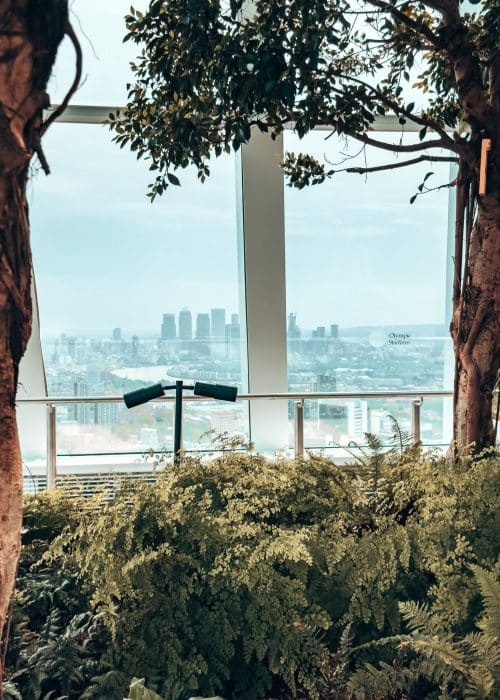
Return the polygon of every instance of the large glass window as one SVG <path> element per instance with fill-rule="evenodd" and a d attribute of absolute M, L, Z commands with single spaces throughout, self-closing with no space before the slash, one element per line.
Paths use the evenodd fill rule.
<path fill-rule="evenodd" d="M 447 328 L 449 319 L 445 318 L 446 294 L 448 188 L 419 195 L 412 206 L 409 201 L 428 172 L 435 172 L 424 182 L 428 189 L 449 183 L 449 163 L 424 163 L 414 167 L 363 175 L 338 172 L 330 182 L 301 190 L 286 188 L 285 201 L 288 331 L 288 369 L 290 390 L 334 392 L 417 391 L 451 388 L 451 344 Z M 388 413 L 395 415 L 405 429 L 410 427 L 409 402 L 358 399 L 340 402 L 316 402 L 306 405 L 306 444 L 320 446 L 361 442 L 367 430 L 388 437 L 393 433 Z M 288 131 L 285 138 L 286 151 L 311 153 L 322 160 L 326 156 L 334 168 L 373 166 L 392 161 L 394 155 L 331 139 L 325 140 L 326 132 L 314 132 L 301 141 Z M 443 399 L 425 400 L 423 408 L 422 438 L 428 443 L 447 441 L 448 435 L 443 435 L 443 417 L 447 423 Z M 396 134 L 376 134 L 380 139 L 401 138 Z M 409 134 L 404 143 L 417 139 L 415 134 Z M 398 161 L 411 156 L 399 155 Z"/>
<path fill-rule="evenodd" d="M 193 173 L 181 173 L 182 187 L 172 187 L 151 205 L 146 195 L 150 175 L 144 163 L 137 163 L 134 154 L 111 143 L 110 134 L 103 126 L 56 124 L 47 135 L 45 150 L 53 171 L 49 179 L 39 172 L 32 185 L 31 206 L 33 256 L 39 294 L 40 321 L 49 396 L 77 396 L 116 395 L 144 384 L 165 380 L 169 384 L 177 378 L 241 385 L 237 263 L 234 159 L 230 156 L 214 161 L 212 177 L 203 186 Z M 149 447 L 171 447 L 173 414 L 171 405 L 156 404 L 134 412 L 116 404 L 77 404 L 58 406 L 58 442 L 61 452 L 143 451 Z M 219 406 L 195 405 L 186 410 L 185 448 L 195 448 L 204 430 L 246 432 L 246 419 L 241 405 Z"/>

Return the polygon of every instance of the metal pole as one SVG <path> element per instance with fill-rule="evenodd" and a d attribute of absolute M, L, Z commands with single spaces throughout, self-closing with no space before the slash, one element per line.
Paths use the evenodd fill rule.
<path fill-rule="evenodd" d="M 304 455 L 304 401 L 296 401 L 294 405 L 294 422 L 295 430 L 294 434 L 295 440 L 295 458 L 302 458 Z"/>
<path fill-rule="evenodd" d="M 182 448 L 182 408 L 183 386 L 183 380 L 176 380 L 175 407 L 174 434 L 174 464 L 178 464 L 180 460 L 180 451 Z"/>
<path fill-rule="evenodd" d="M 47 488 L 52 488 L 56 486 L 57 468 L 57 456 L 56 433 L 56 406 L 52 404 L 48 404 L 47 409 Z"/>
<path fill-rule="evenodd" d="M 421 417 L 421 406 L 423 402 L 423 397 L 412 401 L 411 410 L 411 433 L 413 437 L 413 443 L 416 444 L 421 441 L 421 425 L 420 421 Z"/>

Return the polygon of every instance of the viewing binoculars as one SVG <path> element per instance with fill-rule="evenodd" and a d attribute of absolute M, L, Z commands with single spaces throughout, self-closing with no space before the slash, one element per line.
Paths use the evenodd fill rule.
<path fill-rule="evenodd" d="M 183 380 L 177 380 L 174 385 L 166 385 L 159 383 L 124 394 L 123 398 L 125 403 L 128 408 L 132 408 L 143 404 L 151 400 L 162 397 L 167 390 L 175 389 L 174 449 L 174 463 L 178 464 L 180 460 L 180 453 L 182 446 L 182 401 L 184 389 L 193 390 L 195 395 L 224 401 L 235 402 L 237 395 L 237 388 L 225 385 L 197 382 L 193 385 L 184 385 Z"/>
<path fill-rule="evenodd" d="M 181 382 L 181 389 L 193 390 L 195 395 L 226 401 L 235 402 L 237 395 L 237 388 L 225 385 L 196 382 L 194 386 L 186 385 Z M 146 403 L 150 400 L 164 396 L 165 391 L 172 389 L 178 389 L 177 384 L 168 386 L 161 383 L 152 385 L 124 394 L 123 398 L 127 407 L 131 408 Z"/>

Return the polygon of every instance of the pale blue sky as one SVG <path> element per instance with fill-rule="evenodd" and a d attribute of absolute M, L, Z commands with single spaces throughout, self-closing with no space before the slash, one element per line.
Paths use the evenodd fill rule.
<path fill-rule="evenodd" d="M 150 175 L 144 162 L 137 163 L 134 155 L 112 144 L 110 132 L 101 126 L 55 124 L 45 138 L 45 150 L 53 173 L 47 178 L 41 172 L 32 181 L 30 194 L 34 261 L 40 302 L 42 335 L 64 332 L 108 332 L 117 325 L 127 332 L 158 332 L 162 313 L 176 312 L 185 304 L 195 313 L 221 306 L 232 312 L 238 312 L 235 179 L 233 156 L 214 161 L 213 175 L 204 186 L 192 176 L 183 175 L 181 188 L 172 187 L 151 206 L 145 195 Z M 430 185 L 448 182 L 448 165 L 426 166 L 364 177 L 344 174 L 321 186 L 300 191 L 285 189 L 286 243 L 288 311 L 297 311 L 299 324 L 306 328 L 327 324 L 355 325 L 443 323 L 444 313 L 448 190 L 421 197 L 411 207 L 408 201 L 428 169 L 437 172 Z M 77 0 L 73 3 L 79 19 L 73 23 L 80 34 L 80 24 L 93 43 L 82 37 L 87 78 L 73 103 L 117 105 L 125 101 L 128 61 L 134 56 L 134 47 L 120 43 L 123 30 L 117 20 L 130 6 L 121 0 L 102 4 L 94 0 Z M 333 138 L 325 142 L 323 133 L 308 136 L 300 145 L 292 134 L 284 142 L 292 151 L 305 150 L 337 160 L 340 146 Z M 52 102 L 59 102 L 72 77 L 71 47 L 62 47 L 51 88 Z M 370 164 L 384 162 L 387 157 L 367 153 Z"/>

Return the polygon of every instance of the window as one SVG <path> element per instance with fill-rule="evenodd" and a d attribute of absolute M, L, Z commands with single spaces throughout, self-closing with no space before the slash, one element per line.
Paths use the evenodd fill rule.
<path fill-rule="evenodd" d="M 449 163 L 424 163 L 417 166 L 365 175 L 338 172 L 330 182 L 303 190 L 285 189 L 285 203 L 289 389 L 293 391 L 353 392 L 434 390 L 451 388 L 452 355 L 446 313 L 447 226 L 448 188 L 418 196 L 412 207 L 409 202 L 427 172 L 435 172 L 425 181 L 428 188 L 449 183 Z M 361 400 L 327 401 L 306 403 L 306 445 L 323 446 L 354 441 L 362 442 L 364 433 L 370 431 L 388 437 L 393 433 L 388 413 L 394 414 L 404 428 L 410 429 L 409 401 Z M 334 169 L 391 162 L 394 154 L 359 148 L 355 143 L 339 144 L 335 137 L 325 141 L 326 132 L 314 132 L 301 141 L 289 131 L 285 137 L 285 151 L 312 153 L 322 161 L 325 152 Z M 443 419 L 448 417 L 441 398 L 424 401 L 422 437 L 428 443 L 447 441 L 448 435 L 443 434 Z M 381 134 L 380 139 L 400 138 L 398 134 Z M 416 134 L 408 134 L 404 142 L 409 144 Z M 347 154 L 359 154 L 350 159 Z"/>
<path fill-rule="evenodd" d="M 39 173 L 33 184 L 31 210 L 33 257 L 39 296 L 41 333 L 49 396 L 76 396 L 117 395 L 143 384 L 179 379 L 205 380 L 241 385 L 241 376 L 236 239 L 236 205 L 234 159 L 230 155 L 213 163 L 213 175 L 203 186 L 192 173 L 181 173 L 182 187 L 173 187 L 151 205 L 146 193 L 150 174 L 143 162 L 137 163 L 134 154 L 113 144 L 106 128 L 95 125 L 56 124 L 47 135 L 45 149 L 53 171 L 49 179 Z M 58 407 L 58 443 L 61 452 L 143 451 L 148 448 L 171 447 L 173 415 L 172 404 L 156 404 L 131 411 L 117 404 L 84 403 Z M 186 410 L 185 447 L 197 447 L 201 433 L 211 429 L 246 433 L 246 418 L 241 404 L 221 407 L 197 404 Z"/>

